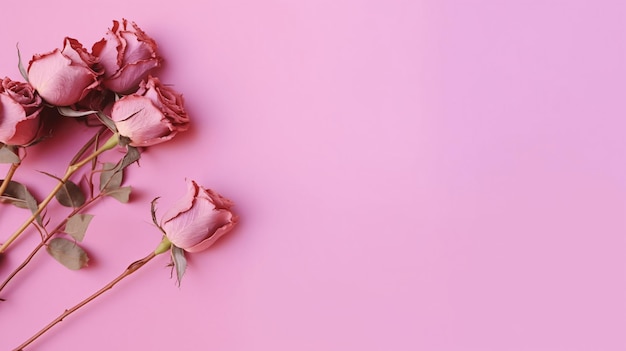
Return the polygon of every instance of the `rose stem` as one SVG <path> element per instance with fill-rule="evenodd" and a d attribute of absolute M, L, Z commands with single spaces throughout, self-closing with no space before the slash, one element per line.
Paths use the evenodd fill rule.
<path fill-rule="evenodd" d="M 155 257 L 158 253 L 154 251 L 145 257 L 133 263 L 121 274 L 99 290 L 94 293 L 71 308 L 67 309 L 51 322 L 15 349 L 13 351 L 22 351 L 23 349 L 65 318 L 101 295 L 105 292 L 110 289 L 120 281 L 133 273 L 143 266 Z"/>
<path fill-rule="evenodd" d="M 79 207 L 75 208 L 69 215 L 50 232 L 46 235 L 40 243 L 36 246 L 22 263 L 14 270 L 11 273 L 0 285 L 0 293 L 8 284 L 32 259 L 41 248 L 45 246 L 50 239 L 64 227 L 70 217 L 82 211 L 87 207 L 99 199 L 103 198 L 104 193 L 100 193 L 89 200 Z"/>
<path fill-rule="evenodd" d="M 113 148 L 118 144 L 119 138 L 119 134 L 113 134 L 106 142 L 90 155 L 78 162 L 69 165 L 64 176 L 60 180 L 47 197 L 39 204 L 38 208 L 31 216 L 28 220 L 24 222 L 20 228 L 4 243 L 0 247 L 0 253 L 3 253 L 24 231 L 37 217 L 41 213 L 56 194 L 76 171 L 105 151 Z"/>
<path fill-rule="evenodd" d="M 66 224 L 69 218 L 82 211 L 93 203 L 102 198 L 105 194 L 101 192 L 94 197 L 93 195 L 86 203 L 76 208 L 60 223 L 50 232 L 42 240 L 31 252 L 23 262 L 14 270 L 11 273 L 0 285 L 0 293 L 16 275 L 29 264 L 32 259 L 37 253 L 54 235 L 60 231 L 62 227 Z M 79 152 L 75 157 L 73 162 L 83 153 L 85 152 L 86 148 L 94 142 L 98 138 L 99 134 L 96 134 Z M 0 302 L 5 300 L 0 298 Z"/>
<path fill-rule="evenodd" d="M 12 163 L 5 177 L 2 181 L 2 183 L 0 186 L 0 196 L 4 194 L 18 167 L 20 166 L 21 162 L 16 162 L 18 163 Z"/>

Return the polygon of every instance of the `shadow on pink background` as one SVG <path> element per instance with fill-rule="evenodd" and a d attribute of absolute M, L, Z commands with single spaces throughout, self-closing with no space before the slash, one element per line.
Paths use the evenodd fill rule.
<path fill-rule="evenodd" d="M 94 261 L 86 271 L 70 272 L 42 254 L 4 296 L 8 300 L 0 304 L 0 350 L 10 350 L 74 302 L 91 293 L 155 247 L 160 238 L 150 219 L 149 201 L 159 195 L 163 211 L 184 193 L 184 178 L 191 178 L 235 200 L 241 221 L 238 229 L 208 251 L 191 256 L 188 273 L 179 289 L 169 277 L 166 256 L 159 259 L 85 309 L 60 324 L 28 350 L 248 350 L 613 351 L 626 349 L 625 211 L 626 187 L 625 26 L 626 6 L 617 1 L 299 1 L 176 1 L 160 5 L 147 1 L 112 1 L 100 7 L 70 0 L 53 3 L 5 3 L 0 61 L 3 74 L 18 80 L 15 45 L 18 41 L 24 58 L 56 48 L 67 34 L 89 46 L 103 36 L 113 19 L 132 19 L 156 40 L 167 63 L 158 75 L 184 93 L 193 128 L 172 142 L 146 150 L 139 167 L 131 167 L 126 183 L 136 189 L 130 204 L 122 205 L 112 200 L 98 205 L 85 244 Z M 16 177 L 43 195 L 54 182 L 33 170 L 61 173 L 72 152 L 61 145 L 41 145 L 32 150 Z M 0 207 L 0 241 L 18 224 L 25 212 Z M 16 245 L 6 265 L 16 265 L 38 238 L 35 232 Z M 79 126 L 61 133 L 69 138 L 88 138 Z M 10 270 L 5 266 L 0 269 L 2 279 Z"/>

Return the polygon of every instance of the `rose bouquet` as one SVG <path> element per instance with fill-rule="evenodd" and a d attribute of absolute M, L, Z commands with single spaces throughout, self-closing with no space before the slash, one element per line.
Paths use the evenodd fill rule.
<path fill-rule="evenodd" d="M 129 202 L 132 187 L 124 184 L 124 174 L 130 166 L 138 162 L 143 149 L 169 140 L 188 129 L 190 119 L 186 112 L 182 95 L 163 83 L 153 73 L 161 64 L 156 42 L 136 25 L 125 20 L 114 22 L 103 39 L 95 43 L 89 52 L 78 40 L 66 36 L 61 47 L 47 53 L 34 55 L 25 69 L 18 49 L 18 68 L 26 82 L 3 78 L 0 89 L 0 162 L 9 164 L 6 176 L 0 182 L 0 200 L 30 211 L 22 225 L 4 239 L 0 247 L 0 255 L 11 254 L 10 246 L 24 234 L 38 232 L 42 239 L 11 273 L 0 281 L 0 295 L 43 248 L 55 259 L 70 269 L 81 269 L 87 266 L 89 257 L 79 244 L 83 240 L 93 216 L 85 211 L 102 198 L 111 197 L 122 203 Z M 121 274 L 92 295 L 66 311 L 15 349 L 22 350 L 57 323 L 100 295 L 159 255 L 169 252 L 179 285 L 186 268 L 185 253 L 205 250 L 234 227 L 238 218 L 231 212 L 232 202 L 211 189 L 204 188 L 193 180 L 187 180 L 187 190 L 184 196 L 157 221 L 156 198 L 151 203 L 152 220 L 162 239 L 147 256 L 133 263 Z M 30 193 L 30 187 L 15 180 L 18 169 L 27 159 L 27 149 L 34 144 L 53 142 L 59 120 L 69 118 L 93 128 L 93 136 L 80 146 L 62 176 L 41 172 L 57 180 L 56 184 L 41 201 Z M 48 215 L 47 208 L 53 201 L 70 209 L 65 217 L 56 221 Z M 112 149 L 124 151 L 116 162 L 103 162 L 100 156 Z"/>

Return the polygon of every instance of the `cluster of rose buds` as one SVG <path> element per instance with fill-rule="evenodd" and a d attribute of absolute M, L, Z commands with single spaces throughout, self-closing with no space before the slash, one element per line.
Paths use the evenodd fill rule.
<path fill-rule="evenodd" d="M 52 198 L 61 190 L 70 197 L 64 201 L 57 197 L 61 204 L 76 209 L 59 231 L 81 241 L 91 216 L 78 213 L 86 198 L 70 179 L 78 167 L 97 160 L 99 154 L 118 145 L 126 147 L 127 153 L 118 164 L 104 164 L 101 169 L 91 171 L 101 174 L 99 187 L 102 195 L 114 197 L 123 202 L 127 202 L 131 187 L 121 187 L 121 172 L 140 157 L 137 148 L 150 146 L 167 141 L 189 128 L 189 118 L 185 110 L 182 95 L 162 83 L 153 75 L 156 68 L 160 67 L 162 60 L 158 53 L 156 42 L 134 23 L 124 20 L 116 21 L 101 40 L 93 44 L 90 52 L 75 38 L 65 37 L 62 47 L 47 53 L 34 55 L 25 69 L 20 60 L 19 69 L 26 82 L 18 82 L 5 77 L 0 83 L 0 142 L 18 157 L 10 161 L 14 166 L 20 164 L 19 153 L 14 151 L 40 141 L 43 133 L 44 117 L 84 117 L 96 120 L 102 131 L 109 130 L 114 135 L 90 156 L 81 156 L 70 162 L 64 178 L 59 177 L 59 184 L 47 198 L 39 203 L 31 197 L 21 199 L 33 213 L 30 219 L 0 246 L 0 254 L 39 216 Z M 230 210 L 232 203 L 212 190 L 203 188 L 189 179 L 187 195 L 165 214 L 162 221 L 154 224 L 164 233 L 164 245 L 179 253 L 173 256 L 175 266 L 184 266 L 184 251 L 193 252 L 205 249 L 234 226 L 236 218 Z M 84 268 L 88 258 L 76 244 L 71 247 L 78 253 L 73 256 L 66 253 L 67 239 L 53 238 L 58 231 L 49 231 L 42 243 L 53 257 L 72 269 Z M 22 193 L 28 195 L 26 187 L 7 176 L 2 183 L 0 197 L 6 197 L 5 189 L 12 190 L 9 186 L 22 186 Z M 94 140 L 104 136 L 103 132 L 97 132 Z M 89 189 L 95 188 L 89 177 Z M 0 284 L 1 291 L 6 284 Z"/>
<path fill-rule="evenodd" d="M 42 240 L 25 260 L 0 285 L 0 293 L 43 246 L 56 259 L 70 269 L 81 269 L 87 265 L 88 257 L 77 242 L 82 240 L 93 215 L 82 213 L 86 207 L 100 198 L 111 196 L 124 203 L 129 200 L 130 187 L 122 186 L 123 170 L 139 159 L 140 149 L 167 141 L 189 128 L 189 118 L 185 110 L 182 95 L 162 83 L 152 72 L 161 65 L 162 59 L 158 54 L 156 42 L 135 24 L 125 20 L 114 22 L 103 39 L 94 44 L 89 52 L 77 39 L 65 37 L 62 47 L 47 53 L 34 55 L 25 69 L 18 51 L 20 73 L 27 82 L 20 82 L 5 78 L 0 81 L 0 144 L 0 163 L 12 163 L 7 175 L 0 183 L 0 199 L 30 209 L 31 217 L 0 245 L 0 255 L 32 224 L 42 233 Z M 106 291 L 160 254 L 170 251 L 173 265 L 179 284 L 186 268 L 185 253 L 205 250 L 235 226 L 238 217 L 230 210 L 234 203 L 212 190 L 202 187 L 192 180 L 187 180 L 187 190 L 184 196 L 165 213 L 160 221 L 156 220 L 155 198 L 152 202 L 151 214 L 155 225 L 162 234 L 160 243 L 144 258 L 134 262 L 119 276 L 92 295 L 64 312 L 17 348 L 21 350 L 56 324 Z M 56 178 L 59 182 L 45 199 L 37 201 L 23 184 L 12 180 L 13 174 L 22 161 L 19 151 L 42 140 L 47 133 L 45 118 L 83 117 L 88 122 L 95 121 L 99 129 L 68 164 L 65 175 Z M 49 228 L 50 219 L 43 220 L 44 210 L 54 197 L 61 205 L 74 208 L 70 214 L 53 229 Z M 101 163 L 98 158 L 103 152 L 121 146 L 127 150 L 118 163 Z M 91 164 L 90 175 L 82 178 L 89 190 L 86 194 L 81 187 L 70 179 L 79 168 Z M 100 174 L 99 183 L 93 184 L 94 174 Z"/>
<path fill-rule="evenodd" d="M 153 70 L 161 65 L 162 58 L 158 55 L 156 42 L 148 36 L 135 24 L 124 19 L 121 23 L 116 21 L 103 39 L 94 44 L 90 52 L 76 39 L 65 37 L 63 47 L 44 54 L 37 54 L 32 58 L 23 74 L 28 82 L 16 82 L 5 77 L 0 88 L 0 142 L 9 145 L 26 146 L 36 141 L 40 135 L 42 123 L 41 116 L 44 107 L 66 107 L 78 111 L 102 111 L 110 117 L 121 136 L 128 138 L 131 146 L 148 146 L 169 140 L 179 132 L 188 129 L 189 119 L 184 109 L 182 95 L 161 83 L 159 79 L 150 75 Z"/>

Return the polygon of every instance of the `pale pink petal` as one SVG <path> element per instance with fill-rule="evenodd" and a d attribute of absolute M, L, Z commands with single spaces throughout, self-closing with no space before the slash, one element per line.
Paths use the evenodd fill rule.
<path fill-rule="evenodd" d="M 185 250 L 189 252 L 197 252 L 205 250 L 215 243 L 221 237 L 231 231 L 237 222 L 237 218 L 231 214 L 230 215 L 229 222 L 224 225 L 220 227 L 210 236 L 194 246 L 188 247 Z"/>
<path fill-rule="evenodd" d="M 64 47 L 61 53 L 71 59 L 74 65 L 82 66 L 91 70 L 99 63 L 99 59 L 95 56 L 89 53 L 78 40 L 72 38 L 66 37 L 64 43 Z M 101 70 L 98 74 L 99 75 L 103 73 Z"/>
<path fill-rule="evenodd" d="M 118 59 L 118 49 L 123 45 L 114 33 L 108 32 L 105 38 L 93 45 L 92 52 L 100 59 L 100 63 L 104 69 L 104 77 L 107 78 L 116 73 L 119 68 L 120 63 Z"/>
<path fill-rule="evenodd" d="M 111 113 L 111 117 L 115 124 L 120 134 L 131 139 L 131 145 L 136 146 L 149 146 L 161 142 L 165 139 L 173 138 L 171 125 L 160 110 L 148 99 L 142 96 L 130 95 L 117 101 L 113 106 Z"/>
<path fill-rule="evenodd" d="M 167 211 L 160 225 L 173 245 L 190 252 L 194 252 L 204 250 L 214 243 L 217 239 L 231 230 L 236 221 L 236 217 L 227 209 L 219 209 L 215 207 L 215 200 L 221 204 L 231 205 L 231 202 L 213 191 L 205 189 L 193 181 L 187 181 L 187 192 L 171 209 Z"/>
<path fill-rule="evenodd" d="M 184 196 L 177 201 L 172 207 L 165 212 L 162 219 L 162 225 L 167 222 L 176 217 L 180 213 L 188 211 L 191 207 L 198 192 L 199 187 L 195 181 L 190 180 L 186 180 L 187 190 Z"/>
<path fill-rule="evenodd" d="M 126 42 L 127 46 L 124 52 L 124 62 L 133 62 L 147 59 L 152 57 L 156 57 L 155 53 L 156 45 L 152 42 L 140 41 L 136 34 L 127 31 L 125 32 L 121 32 L 120 35 Z"/>
<path fill-rule="evenodd" d="M 87 94 L 89 90 L 97 85 L 96 75 L 92 70 L 82 65 L 73 65 L 72 61 L 63 55 L 58 49 L 50 53 L 39 56 L 30 63 L 28 71 L 29 81 L 43 99 L 51 104 L 59 106 L 65 106 L 73 104 L 77 102 Z"/>
<path fill-rule="evenodd" d="M 230 209 L 234 204 L 231 200 L 224 197 L 211 189 L 207 189 L 203 188 L 202 189 L 204 192 L 204 196 L 206 196 L 211 199 L 213 203 L 214 203 L 216 208 L 221 209 Z"/>
<path fill-rule="evenodd" d="M 160 66 L 161 60 L 156 51 L 157 47 L 156 42 L 145 34 L 135 23 L 132 23 L 132 29 L 128 27 L 128 21 L 124 18 L 121 27 L 118 21 L 114 21 L 114 25 L 112 29 L 108 31 L 105 37 L 93 46 L 93 53 L 100 58 L 105 71 L 103 85 L 108 89 L 118 93 L 126 95 L 137 90 L 140 82 L 147 77 L 150 71 L 159 66 Z"/>
<path fill-rule="evenodd" d="M 178 246 L 185 249 L 198 243 L 206 238 L 212 231 L 214 225 L 214 208 L 213 204 L 204 200 L 195 199 L 193 206 L 187 211 L 180 213 L 172 220 L 165 223 L 163 228 L 174 245 Z"/>
<path fill-rule="evenodd" d="M 219 229 L 231 223 L 232 215 L 228 210 L 212 210 L 212 204 L 197 199 L 194 205 L 189 211 L 181 213 L 175 220 L 169 222 L 162 228 L 168 233 L 168 237 L 173 244 L 186 250 L 189 251 L 189 248 L 193 247 L 213 236 Z"/>
<path fill-rule="evenodd" d="M 105 87 L 113 91 L 121 93 L 127 93 L 138 88 L 140 82 L 146 77 L 148 72 L 159 65 L 158 60 L 142 60 L 136 62 L 127 64 L 122 67 L 114 74 L 108 77 L 104 82 Z"/>

